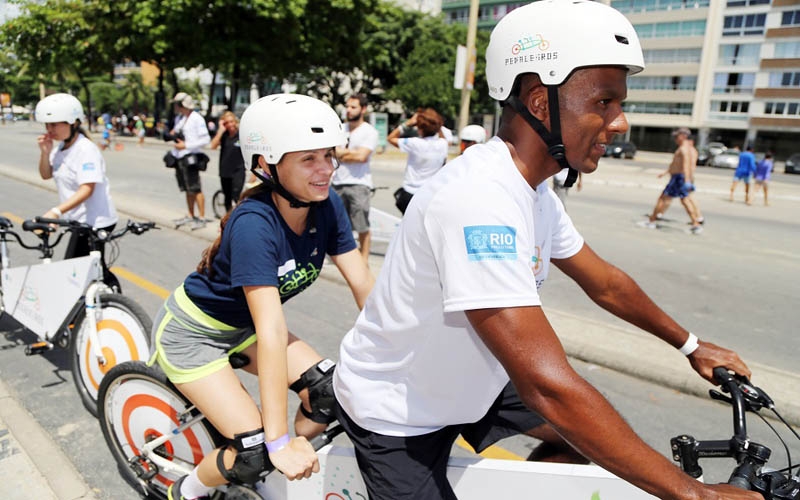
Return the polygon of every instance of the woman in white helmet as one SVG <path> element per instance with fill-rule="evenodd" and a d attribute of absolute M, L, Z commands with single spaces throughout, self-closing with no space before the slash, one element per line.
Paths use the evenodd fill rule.
<path fill-rule="evenodd" d="M 227 439 L 229 445 L 205 457 L 196 469 L 170 486 L 169 499 L 203 498 L 214 487 L 232 481 L 253 483 L 269 459 L 289 480 L 308 477 L 320 468 L 314 451 L 306 439 L 320 433 L 332 419 L 330 378 L 334 365 L 288 331 L 281 304 L 314 283 L 328 254 L 344 276 L 361 308 L 374 281 L 356 247 L 348 217 L 340 199 L 331 192 L 330 182 L 335 167 L 334 148 L 347 140 L 337 113 L 323 102 L 303 95 L 283 94 L 262 97 L 245 110 L 240 123 L 241 148 L 246 166 L 264 181 L 243 194 L 241 202 L 220 221 L 220 235 L 204 253 L 199 266 L 167 300 L 154 321 L 155 359 L 178 389 L 194 403 Z M 233 364 L 258 376 L 263 415 L 235 375 Z M 290 437 L 287 419 L 287 392 L 290 388 L 300 396 L 301 404 L 293 425 L 296 437 Z"/>
<path fill-rule="evenodd" d="M 36 122 L 45 123 L 46 133 L 37 137 L 40 152 L 39 173 L 44 180 L 54 178 L 58 190 L 59 202 L 42 215 L 47 218 L 77 220 L 108 231 L 113 230 L 117 221 L 117 216 L 111 196 L 104 158 L 95 143 L 89 139 L 81 126 L 84 116 L 82 105 L 78 99 L 69 94 L 57 93 L 46 97 L 39 102 L 35 109 Z M 88 255 L 90 250 L 89 235 L 72 233 L 66 249 L 65 259 Z M 108 286 L 120 286 L 113 275 L 103 269 Z M 101 241 L 98 248 L 103 252 L 103 245 Z"/>
<path fill-rule="evenodd" d="M 750 370 L 735 353 L 699 340 L 655 305 L 630 277 L 595 254 L 580 235 L 546 180 L 566 166 L 587 174 L 595 170 L 607 142 L 628 128 L 622 109 L 628 75 L 642 70 L 643 56 L 634 27 L 620 12 L 599 2 L 575 0 L 539 0 L 511 11 L 494 27 L 486 53 L 486 72 L 491 96 L 505 103 L 497 136 L 455 158 L 416 193 L 391 244 L 381 272 L 362 314 L 342 341 L 334 382 L 338 419 L 350 438 L 371 500 L 454 500 L 457 494 L 447 480 L 448 456 L 459 434 L 478 452 L 506 436 L 525 433 L 541 440 L 528 459 L 566 462 L 592 461 L 657 497 L 672 499 L 758 499 L 758 495 L 726 486 L 704 485 L 685 474 L 640 439 L 596 389 L 575 372 L 543 308 L 549 271 L 555 264 L 601 306 L 680 350 L 699 374 L 711 380 L 713 367 L 724 366 L 746 376 Z M 531 478 L 529 498 L 538 496 L 535 474 Z"/>

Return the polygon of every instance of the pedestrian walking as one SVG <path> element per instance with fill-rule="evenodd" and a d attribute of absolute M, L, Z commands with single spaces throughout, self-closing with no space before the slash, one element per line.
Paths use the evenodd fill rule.
<path fill-rule="evenodd" d="M 137 146 L 140 147 L 144 144 L 145 133 L 146 133 L 144 122 L 145 115 L 136 115 L 133 117 L 134 123 L 134 129 L 137 139 Z"/>
<path fill-rule="evenodd" d="M 763 189 L 764 197 L 764 205 L 769 207 L 768 196 L 768 187 L 771 174 L 774 169 L 773 157 L 771 152 L 767 152 L 764 159 L 757 163 L 755 174 L 755 182 L 754 191 L 757 192 L 761 189 Z"/>
<path fill-rule="evenodd" d="M 737 186 L 740 181 L 744 183 L 745 193 L 745 203 L 751 206 L 750 189 L 750 184 L 751 176 L 756 172 L 756 161 L 752 146 L 748 145 L 745 151 L 740 153 L 738 165 L 735 171 L 733 181 L 730 190 L 730 196 L 729 201 L 734 202 L 734 192 Z"/>
<path fill-rule="evenodd" d="M 698 217 L 696 205 L 691 198 L 693 173 L 697 157 L 697 151 L 689 140 L 691 132 L 688 128 L 682 127 L 672 132 L 673 139 L 678 146 L 673 155 L 672 161 L 667 169 L 657 176 L 670 175 L 670 179 L 665 188 L 659 197 L 653 210 L 647 221 L 643 221 L 639 225 L 652 229 L 658 228 L 656 222 L 664 214 L 674 198 L 679 198 L 682 204 L 690 218 L 691 231 L 694 235 L 702 232 L 702 222 Z"/>

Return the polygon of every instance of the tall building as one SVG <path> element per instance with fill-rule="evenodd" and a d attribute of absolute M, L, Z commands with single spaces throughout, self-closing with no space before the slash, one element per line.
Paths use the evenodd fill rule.
<path fill-rule="evenodd" d="M 640 148 L 667 151 L 673 148 L 669 133 L 674 127 L 685 126 L 697 131 L 700 146 L 711 141 L 724 142 L 728 147 L 753 145 L 756 151 L 772 151 L 779 160 L 800 150 L 800 35 L 800 0 L 604 0 L 627 16 L 639 35 L 647 68 L 629 79 L 625 109 L 631 126 L 630 137 Z M 479 27 L 490 29 L 506 13 L 524 3 L 481 0 Z M 451 22 L 467 22 L 469 0 L 442 0 L 442 13 Z"/>

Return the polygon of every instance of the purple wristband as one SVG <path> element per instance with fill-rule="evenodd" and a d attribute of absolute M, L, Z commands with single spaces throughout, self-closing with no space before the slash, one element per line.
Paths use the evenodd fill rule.
<path fill-rule="evenodd" d="M 275 440 L 266 442 L 266 446 L 268 453 L 273 453 L 279 451 L 289 444 L 290 440 L 289 434 L 287 433 L 280 437 Z"/>

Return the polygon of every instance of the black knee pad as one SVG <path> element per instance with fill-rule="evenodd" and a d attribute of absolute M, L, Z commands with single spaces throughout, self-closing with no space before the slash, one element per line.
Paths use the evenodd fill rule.
<path fill-rule="evenodd" d="M 311 409 L 310 413 L 301 405 L 300 410 L 306 417 L 317 423 L 327 424 L 335 420 L 334 412 L 335 400 L 332 384 L 332 378 L 336 364 L 328 359 L 324 359 L 304 372 L 298 380 L 291 384 L 290 389 L 297 393 L 308 387 Z"/>
<path fill-rule="evenodd" d="M 226 447 L 221 447 L 216 459 L 218 470 L 227 481 L 238 484 L 252 484 L 259 480 L 261 473 L 269 468 L 270 463 L 264 443 L 265 437 L 263 428 L 245 433 L 236 434 Z M 237 452 L 234 463 L 231 469 L 226 469 L 223 460 L 224 450 L 229 447 L 233 447 Z"/>

